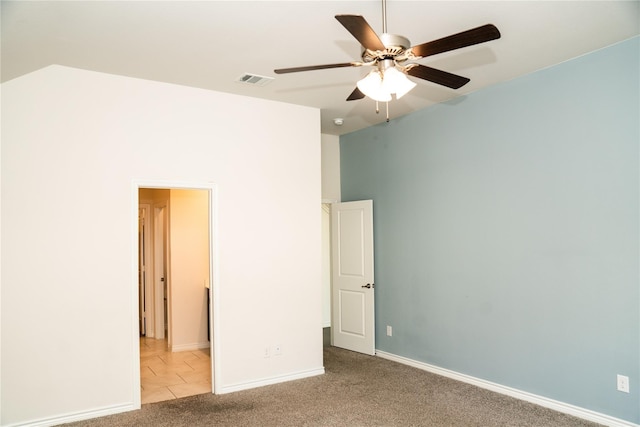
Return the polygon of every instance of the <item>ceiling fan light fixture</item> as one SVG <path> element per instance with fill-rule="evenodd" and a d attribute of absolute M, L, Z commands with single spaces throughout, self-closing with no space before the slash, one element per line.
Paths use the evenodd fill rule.
<path fill-rule="evenodd" d="M 390 67 L 383 71 L 375 70 L 371 72 L 357 83 L 358 89 L 368 97 L 380 102 L 389 102 L 392 98 L 392 94 L 396 94 L 396 99 L 399 99 L 416 86 L 416 84 L 408 79 L 405 74 L 394 67 Z"/>
<path fill-rule="evenodd" d="M 374 70 L 362 79 L 357 82 L 358 89 L 367 96 L 379 102 L 387 102 L 391 100 L 391 94 L 386 89 L 383 84 L 383 79 L 380 71 Z"/>
<path fill-rule="evenodd" d="M 395 93 L 397 99 L 399 99 L 415 87 L 416 83 L 408 79 L 405 74 L 394 67 L 392 67 L 385 70 L 382 85 L 385 90 L 390 93 Z"/>

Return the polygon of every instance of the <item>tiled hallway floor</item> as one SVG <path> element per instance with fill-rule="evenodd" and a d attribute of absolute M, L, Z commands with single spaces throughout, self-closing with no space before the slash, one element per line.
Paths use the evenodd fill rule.
<path fill-rule="evenodd" d="M 140 342 L 141 398 L 142 404 L 164 401 L 199 394 L 210 393 L 212 389 L 211 380 L 211 363 L 209 349 L 171 353 L 167 348 L 167 341 L 141 337 Z"/>

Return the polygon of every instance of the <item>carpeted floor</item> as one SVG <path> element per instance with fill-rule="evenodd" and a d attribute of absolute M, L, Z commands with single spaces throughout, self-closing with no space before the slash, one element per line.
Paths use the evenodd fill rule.
<path fill-rule="evenodd" d="M 204 394 L 165 402 L 143 405 L 141 410 L 70 424 L 77 427 L 128 426 L 330 426 L 475 426 L 481 427 L 502 426 L 568 427 L 597 426 L 595 424 L 496 393 L 377 357 L 363 355 L 329 346 L 324 352 L 325 375 L 223 395 Z"/>

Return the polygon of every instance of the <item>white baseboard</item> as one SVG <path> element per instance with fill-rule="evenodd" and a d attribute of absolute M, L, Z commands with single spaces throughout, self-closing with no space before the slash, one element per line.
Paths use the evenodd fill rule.
<path fill-rule="evenodd" d="M 171 350 L 173 352 L 189 351 L 193 351 L 202 349 L 206 349 L 210 347 L 210 341 L 205 341 L 207 342 L 192 343 L 176 345 L 172 345 Z"/>
<path fill-rule="evenodd" d="M 111 415 L 134 410 L 141 408 L 135 407 L 131 402 L 126 404 L 116 405 L 90 410 L 53 417 L 12 424 L 5 425 L 5 427 L 39 427 L 52 426 L 74 422 Z"/>
<path fill-rule="evenodd" d="M 640 425 L 583 408 L 530 393 L 460 373 L 386 352 L 380 350 L 376 350 L 376 355 L 383 358 L 456 380 L 474 385 L 482 388 L 525 401 L 563 413 L 611 427 L 640 427 Z"/>
<path fill-rule="evenodd" d="M 296 380 L 325 374 L 324 366 L 321 368 L 273 377 L 265 378 L 259 380 L 223 386 L 219 388 L 216 388 L 216 394 L 223 394 L 245 390 L 251 389 L 259 387 L 281 383 L 289 381 Z"/>

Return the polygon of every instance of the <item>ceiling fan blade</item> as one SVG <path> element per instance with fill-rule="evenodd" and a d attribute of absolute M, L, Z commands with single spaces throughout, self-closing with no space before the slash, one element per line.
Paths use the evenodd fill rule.
<path fill-rule="evenodd" d="M 452 88 L 457 89 L 461 87 L 471 80 L 468 78 L 453 74 L 447 72 L 422 65 L 416 64 L 407 70 L 407 74 L 419 78 Z"/>
<path fill-rule="evenodd" d="M 414 55 L 420 57 L 425 57 L 477 44 L 500 38 L 501 36 L 499 31 L 493 24 L 488 24 L 476 28 L 412 47 L 411 49 Z"/>
<path fill-rule="evenodd" d="M 359 15 L 336 15 L 335 17 L 365 48 L 374 51 L 379 50 L 381 51 L 386 49 L 384 45 L 378 36 L 363 17 Z"/>
<path fill-rule="evenodd" d="M 349 101 L 363 99 L 365 96 L 365 94 L 363 93 L 356 87 L 346 100 Z"/>
<path fill-rule="evenodd" d="M 273 72 L 277 74 L 282 74 L 298 72 L 307 71 L 326 69 L 336 68 L 357 66 L 361 66 L 363 63 L 355 62 L 350 62 L 346 63 L 341 63 L 320 65 L 289 68 L 277 69 Z"/>

